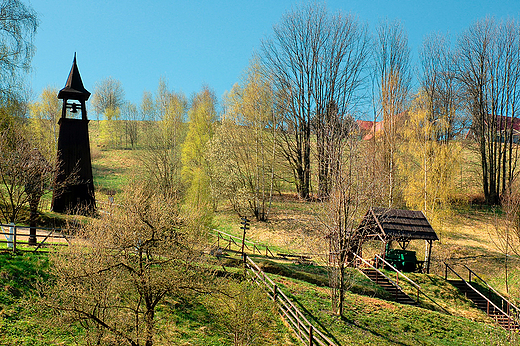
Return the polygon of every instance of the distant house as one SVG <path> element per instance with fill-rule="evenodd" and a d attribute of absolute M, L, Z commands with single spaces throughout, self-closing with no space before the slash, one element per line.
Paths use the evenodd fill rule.
<path fill-rule="evenodd" d="M 512 139 L 513 143 L 519 143 L 520 139 L 520 119 L 515 117 L 515 118 L 504 116 L 497 116 L 498 130 L 500 134 L 500 141 L 503 142 L 507 139 L 509 134 L 508 132 L 512 130 Z"/>
<path fill-rule="evenodd" d="M 512 143 L 520 143 L 520 118 L 515 117 L 501 116 L 497 116 L 497 133 L 498 141 L 503 142 L 508 138 L 509 133 L 512 129 Z M 464 137 L 464 139 L 475 139 L 475 133 L 473 128 L 470 128 Z M 487 121 L 486 124 L 487 127 Z"/>
<path fill-rule="evenodd" d="M 380 121 L 372 121 L 356 120 L 356 122 L 360 132 L 360 137 L 364 140 L 370 140 L 374 138 L 374 136 L 380 136 L 384 129 L 384 120 Z M 395 128 L 397 128 L 404 125 L 404 123 L 407 118 L 407 110 L 396 115 L 394 119 L 394 124 Z"/>
<path fill-rule="evenodd" d="M 364 140 L 369 140 L 371 139 L 377 134 L 383 130 L 383 122 L 381 121 L 377 122 L 371 121 L 357 120 L 356 122 L 359 129 L 361 138 Z"/>

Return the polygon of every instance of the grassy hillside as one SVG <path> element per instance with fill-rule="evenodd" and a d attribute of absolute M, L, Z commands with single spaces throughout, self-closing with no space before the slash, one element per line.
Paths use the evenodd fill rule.
<path fill-rule="evenodd" d="M 82 345 L 82 336 L 85 332 L 78 324 L 62 325 L 39 301 L 38 282 L 49 279 L 47 272 L 48 262 L 46 253 L 31 253 L 15 254 L 5 251 L 0 251 L 0 345 L 10 346 L 31 345 L 37 346 L 52 345 Z M 213 300 L 217 299 L 216 295 L 194 297 L 167 297 L 157 309 L 156 317 L 157 337 L 155 341 L 157 345 L 206 345 L 210 346 L 231 345 L 229 330 L 225 329 L 217 316 L 207 309 L 214 304 Z M 267 339 L 269 345 L 292 345 L 294 338 L 278 316 L 274 315 L 275 320 L 272 328 L 264 332 L 262 337 Z"/>
<path fill-rule="evenodd" d="M 347 275 L 350 291 L 347 295 L 344 319 L 331 315 L 326 264 L 327 245 L 318 215 L 322 206 L 317 203 L 300 201 L 291 191 L 276 195 L 268 222 L 253 222 L 246 238 L 267 245 L 275 253 L 294 253 L 311 255 L 314 265 L 309 266 L 286 261 L 257 258 L 262 268 L 278 282 L 315 324 L 327 331 L 339 345 L 498 345 L 519 344 L 518 339 L 499 328 L 443 279 L 445 261 L 456 267 L 463 273 L 461 265 L 466 264 L 502 292 L 506 293 L 505 258 L 497 246 L 495 226 L 502 217 L 499 209 L 484 208 L 469 203 L 478 193 L 475 183 L 478 178 L 478 169 L 469 154 L 466 158 L 467 169 L 461 170 L 460 191 L 462 197 L 453 212 L 433 226 L 441 239 L 433 245 L 431 275 L 410 274 L 411 278 L 420 284 L 425 292 L 451 314 L 449 315 L 435 311 L 436 307 L 426 304 L 427 309 L 400 305 L 390 301 L 386 293 L 354 270 Z M 75 344 L 75 337 L 84 332 L 79 328 L 58 328 L 50 321 L 51 315 L 32 307 L 31 302 L 37 292 L 35 282 L 39 279 L 46 279 L 46 255 L 13 255 L 3 252 L 0 256 L 0 345 L 22 345 Z M 208 300 L 168 298 L 160 308 L 157 345 L 231 345 L 226 331 L 207 308 Z M 108 150 L 94 143 L 92 147 L 93 168 L 97 199 L 103 201 L 108 190 L 118 192 L 139 167 L 139 150 Z M 233 210 L 220 204 L 214 218 L 214 227 L 241 237 L 240 219 Z M 520 299 L 520 260 L 516 255 L 507 258 L 509 294 L 514 298 Z M 298 344 L 278 318 L 275 330 L 265 330 L 268 345 Z M 421 260 L 424 253 L 424 243 L 417 241 L 410 244 Z M 369 256 L 381 247 L 375 242 L 367 244 L 364 254 Z M 222 260 L 227 267 L 232 266 L 235 260 Z M 227 268 L 232 272 L 237 269 Z"/>

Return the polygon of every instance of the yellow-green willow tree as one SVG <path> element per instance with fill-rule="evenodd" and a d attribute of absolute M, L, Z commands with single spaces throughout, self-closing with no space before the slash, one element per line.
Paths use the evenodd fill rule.
<path fill-rule="evenodd" d="M 201 91 L 194 96 L 191 102 L 191 106 L 188 112 L 188 129 L 185 140 L 182 145 L 181 157 L 182 163 L 181 175 L 183 181 L 187 188 L 185 197 L 185 201 L 188 208 L 192 208 L 200 212 L 202 217 L 209 221 L 212 208 L 210 182 L 206 157 L 206 153 L 209 147 L 209 142 L 213 135 L 216 118 L 216 98 L 211 90 L 207 87 L 203 87 Z"/>
<path fill-rule="evenodd" d="M 404 183 L 402 189 L 404 200 L 409 208 L 415 210 L 422 210 L 429 219 L 437 220 L 450 211 L 450 201 L 456 192 L 456 177 L 459 169 L 461 150 L 460 143 L 452 141 L 444 141 L 437 138 L 437 133 L 444 133 L 449 124 L 444 118 L 434 119 L 430 113 L 428 96 L 420 92 L 413 101 L 402 131 L 402 142 L 397 160 L 397 164 Z"/>

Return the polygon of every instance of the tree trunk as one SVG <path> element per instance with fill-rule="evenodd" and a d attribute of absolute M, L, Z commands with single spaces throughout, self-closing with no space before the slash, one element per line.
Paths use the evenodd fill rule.
<path fill-rule="evenodd" d="M 29 239 L 28 241 L 29 245 L 36 245 L 37 241 L 36 232 L 37 221 L 38 215 L 38 207 L 40 199 L 40 196 L 36 195 L 32 195 L 29 200 L 30 212 L 30 217 L 29 221 L 30 229 L 30 234 Z"/>
<path fill-rule="evenodd" d="M 145 346 L 153 346 L 154 325 L 154 309 L 149 307 L 145 313 Z"/>

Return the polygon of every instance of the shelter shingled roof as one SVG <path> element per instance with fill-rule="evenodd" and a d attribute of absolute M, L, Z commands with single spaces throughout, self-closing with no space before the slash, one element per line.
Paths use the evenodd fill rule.
<path fill-rule="evenodd" d="M 364 234 L 379 235 L 383 238 L 387 239 L 402 240 L 411 240 L 416 239 L 435 240 L 439 239 L 437 235 L 424 215 L 421 211 L 417 211 L 382 208 L 371 208 L 365 215 L 358 228 L 358 232 Z"/>

